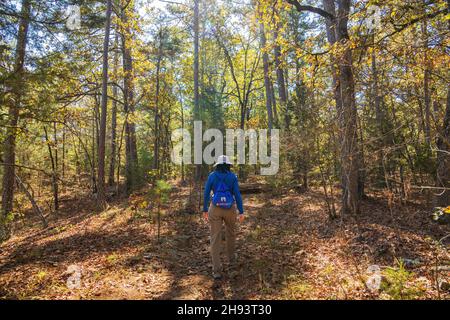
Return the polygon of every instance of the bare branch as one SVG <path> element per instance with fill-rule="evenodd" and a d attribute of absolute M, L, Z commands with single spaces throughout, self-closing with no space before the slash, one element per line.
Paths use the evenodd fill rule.
<path fill-rule="evenodd" d="M 286 0 L 289 4 L 293 5 L 297 10 L 298 12 L 302 12 L 306 11 L 321 15 L 323 17 L 326 19 L 333 21 L 337 18 L 332 14 L 320 8 L 308 5 L 302 5 L 296 0 Z"/>

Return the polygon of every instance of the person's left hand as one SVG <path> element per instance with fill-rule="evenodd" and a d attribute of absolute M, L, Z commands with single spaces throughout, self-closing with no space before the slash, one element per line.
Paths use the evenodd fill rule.
<path fill-rule="evenodd" d="M 241 224 L 244 220 L 245 219 L 244 214 L 238 214 L 238 219 Z"/>

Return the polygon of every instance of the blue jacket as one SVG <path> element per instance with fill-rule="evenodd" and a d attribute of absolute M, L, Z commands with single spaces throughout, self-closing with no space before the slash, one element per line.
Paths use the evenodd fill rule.
<path fill-rule="evenodd" d="M 211 189 L 214 193 L 219 183 L 219 177 L 222 178 L 224 177 L 224 182 L 227 186 L 233 195 L 235 199 L 239 213 L 242 214 L 244 213 L 242 199 L 239 188 L 237 176 L 233 173 L 229 171 L 227 172 L 222 172 L 214 171 L 209 174 L 208 179 L 205 186 L 204 194 L 204 198 L 203 211 L 207 213 L 209 205 Z"/>

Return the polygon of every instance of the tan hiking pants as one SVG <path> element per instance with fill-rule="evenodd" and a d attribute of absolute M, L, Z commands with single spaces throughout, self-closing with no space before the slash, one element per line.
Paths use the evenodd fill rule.
<path fill-rule="evenodd" d="M 222 240 L 221 234 L 222 228 L 222 222 L 225 222 L 226 244 L 226 251 L 228 259 L 230 262 L 234 261 L 236 234 L 236 224 L 237 214 L 235 205 L 228 209 L 217 207 L 212 204 L 211 205 L 208 212 L 209 216 L 211 243 L 210 249 L 213 266 L 213 272 L 220 272 L 222 268 L 221 267 L 220 257 Z"/>

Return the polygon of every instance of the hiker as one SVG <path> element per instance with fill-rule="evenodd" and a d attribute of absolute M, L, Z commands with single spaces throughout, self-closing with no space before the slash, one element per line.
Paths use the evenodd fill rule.
<path fill-rule="evenodd" d="M 238 216 L 239 221 L 243 223 L 244 217 L 244 211 L 237 176 L 230 171 L 231 163 L 229 159 L 226 155 L 221 155 L 214 165 L 215 170 L 209 174 L 205 187 L 204 194 L 203 219 L 210 224 L 210 235 L 211 239 L 210 248 L 213 266 L 213 279 L 220 279 L 222 269 L 220 259 L 222 222 L 225 222 L 226 240 L 226 252 L 230 265 L 234 264 L 236 259 L 235 249 L 236 231 L 236 221 Z M 209 207 L 211 189 L 213 192 L 212 204 Z M 236 214 L 236 205 L 239 212 L 239 215 Z"/>

